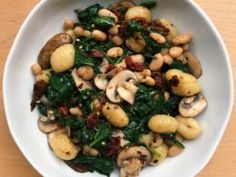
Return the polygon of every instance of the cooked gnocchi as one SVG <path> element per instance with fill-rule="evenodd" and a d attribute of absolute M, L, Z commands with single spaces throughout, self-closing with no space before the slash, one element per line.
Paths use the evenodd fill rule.
<path fill-rule="evenodd" d="M 114 170 L 114 163 L 120 170 L 120 177 L 133 177 L 138 176 L 140 171 L 146 166 L 157 166 L 167 158 L 177 156 L 185 151 L 184 141 L 196 140 L 201 135 L 203 130 L 197 116 L 204 111 L 208 104 L 207 99 L 202 93 L 204 89 L 198 79 L 202 74 L 202 68 L 199 58 L 191 51 L 191 42 L 193 38 L 192 33 L 179 31 L 177 26 L 168 19 L 160 17 L 153 17 L 151 8 L 156 5 L 156 1 L 145 1 L 141 3 L 136 3 L 131 0 L 122 0 L 107 7 L 97 4 L 92 5 L 82 10 L 75 10 L 78 19 L 65 18 L 63 25 L 64 31 L 55 35 L 46 42 L 39 53 L 38 61 L 32 64 L 31 71 L 35 80 L 31 104 L 31 111 L 37 106 L 39 112 L 38 125 L 40 131 L 47 134 L 49 147 L 55 155 L 73 169 L 79 172 L 96 171 L 107 176 Z"/>

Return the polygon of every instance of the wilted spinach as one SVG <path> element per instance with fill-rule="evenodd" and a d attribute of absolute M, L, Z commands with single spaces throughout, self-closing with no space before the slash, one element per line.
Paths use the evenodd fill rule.
<path fill-rule="evenodd" d="M 172 143 L 180 148 L 185 148 L 185 146 L 180 142 L 176 139 L 176 133 L 162 133 L 164 134 L 160 134 L 162 138 L 166 141 L 170 143 Z"/>
<path fill-rule="evenodd" d="M 78 165 L 80 164 L 86 166 L 86 167 L 90 172 L 97 171 L 102 174 L 107 175 L 105 176 L 110 176 L 110 174 L 114 169 L 114 163 L 112 159 L 108 159 L 103 157 L 95 157 L 87 156 L 80 154 L 79 157 L 78 155 L 74 161 L 74 163 Z"/>
<path fill-rule="evenodd" d="M 68 100 L 71 96 L 72 93 L 75 88 L 75 84 L 71 75 L 69 74 L 60 74 L 52 73 L 52 74 L 49 79 L 49 85 L 48 89 L 47 96 L 50 102 L 54 105 L 56 105 L 60 103 L 64 103 L 68 101 Z"/>
<path fill-rule="evenodd" d="M 47 108 L 43 103 L 39 103 L 38 106 L 38 110 L 41 115 L 47 116 Z"/>
<path fill-rule="evenodd" d="M 57 120 L 60 125 L 62 125 L 66 127 L 70 127 L 72 129 L 80 129 L 84 127 L 85 127 L 85 123 L 84 119 L 80 118 L 82 119 L 75 118 L 73 117 L 69 117 L 63 118 L 65 117 L 59 117 L 58 120 Z"/>
<path fill-rule="evenodd" d="M 156 6 L 157 4 L 158 3 L 154 0 L 146 0 L 142 2 L 138 5 L 146 7 L 150 9 Z"/>
<path fill-rule="evenodd" d="M 94 137 L 93 136 L 93 141 L 88 145 L 91 147 L 95 146 L 97 145 L 103 141 L 107 141 L 110 137 L 112 132 L 111 128 L 106 124 L 105 123 L 101 123 L 99 126 L 97 131 Z"/>
<path fill-rule="evenodd" d="M 171 63 L 170 68 L 175 69 L 177 69 L 187 73 L 189 73 L 189 71 L 186 65 L 182 63 L 179 61 L 174 60 L 172 64 Z"/>
<path fill-rule="evenodd" d="M 96 28 L 104 30 L 107 30 L 111 27 L 115 25 L 115 21 L 113 17 L 100 17 L 99 16 L 92 18 L 92 20 L 93 24 L 97 27 Z"/>
<path fill-rule="evenodd" d="M 149 30 L 145 28 L 139 23 L 136 21 L 130 21 L 128 22 L 127 31 L 131 34 L 135 34 L 133 33 L 140 32 L 145 34 L 149 34 Z"/>

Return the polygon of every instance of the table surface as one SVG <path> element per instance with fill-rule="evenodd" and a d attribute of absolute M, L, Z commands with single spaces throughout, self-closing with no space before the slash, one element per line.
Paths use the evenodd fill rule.
<path fill-rule="evenodd" d="M 24 19 L 31 10 L 40 0 L 0 0 L 0 27 L 1 31 L 0 36 L 0 71 L 2 71 L 8 54 L 17 32 Z M 2 93 L 0 99 L 0 165 L 0 177 L 38 177 L 40 176 L 31 166 L 22 155 L 12 139 L 8 129 L 4 112 Z M 205 11 L 213 21 L 223 37 L 230 54 L 231 59 L 232 69 L 236 71 L 236 61 L 233 59 L 236 58 L 236 18 L 236 1 L 228 0 L 195 0 Z M 234 106 L 231 118 L 224 135 L 223 138 L 214 155 L 208 164 L 197 176 L 200 177 L 221 177 L 225 176 L 230 177 L 236 176 L 236 129 L 234 125 L 236 125 L 236 110 Z M 1 83 L 1 94 L 2 92 L 2 81 Z M 2 77 L 2 72 L 1 73 L 1 79 Z M 235 72 L 234 75 L 236 77 Z"/>

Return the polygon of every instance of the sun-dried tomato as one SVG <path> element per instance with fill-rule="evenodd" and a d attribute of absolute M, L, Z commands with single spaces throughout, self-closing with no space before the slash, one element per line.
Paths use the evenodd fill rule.
<path fill-rule="evenodd" d="M 88 57 L 93 57 L 101 59 L 105 58 L 104 57 L 104 53 L 102 51 L 95 49 L 91 50 L 91 51 L 87 53 Z"/>
<path fill-rule="evenodd" d="M 118 153 L 118 152 L 121 148 L 120 143 L 120 138 L 119 136 L 117 137 L 112 137 L 108 143 L 105 149 L 105 155 L 109 157 Z"/>
<path fill-rule="evenodd" d="M 144 64 L 145 63 L 142 63 L 134 62 L 132 58 L 129 56 L 125 58 L 126 63 L 127 67 L 128 68 L 133 71 L 138 71 L 139 72 L 143 71 L 145 67 Z"/>
<path fill-rule="evenodd" d="M 90 114 L 89 114 L 86 120 L 86 123 L 88 128 L 93 128 L 91 129 L 97 128 L 100 122 L 100 115 L 96 113 L 92 113 Z"/>
<path fill-rule="evenodd" d="M 68 116 L 69 114 L 69 108 L 68 107 L 63 105 L 63 106 L 58 107 L 58 112 L 63 116 Z"/>
<path fill-rule="evenodd" d="M 163 25 L 162 24 L 160 21 L 161 20 L 155 19 L 157 20 L 153 20 L 152 25 L 153 30 L 158 33 L 162 34 L 163 36 L 167 36 L 169 34 L 170 30 Z"/>
<path fill-rule="evenodd" d="M 179 83 L 179 80 L 177 76 L 175 75 L 169 80 L 169 84 L 172 86 L 177 87 Z"/>
<path fill-rule="evenodd" d="M 153 79 L 154 77 L 155 83 L 155 87 L 158 88 L 163 88 L 164 84 L 164 79 L 161 73 L 162 72 L 153 72 L 152 75 Z"/>
<path fill-rule="evenodd" d="M 39 80 L 41 81 L 37 81 L 34 85 L 32 98 L 31 105 L 31 110 L 32 112 L 35 107 L 37 103 L 37 102 L 43 94 L 47 91 L 48 87 L 48 84 L 43 80 Z"/>

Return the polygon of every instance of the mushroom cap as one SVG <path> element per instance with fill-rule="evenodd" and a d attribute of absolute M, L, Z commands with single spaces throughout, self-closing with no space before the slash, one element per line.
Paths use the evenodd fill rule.
<path fill-rule="evenodd" d="M 56 131 L 59 127 L 57 123 L 53 121 L 50 121 L 47 117 L 43 116 L 40 116 L 38 120 L 38 126 L 40 130 L 44 133 L 48 133 L 46 134 Z"/>
<path fill-rule="evenodd" d="M 95 77 L 94 82 L 97 88 L 101 89 L 102 90 L 106 90 L 108 84 L 107 75 L 105 74 L 99 74 Z"/>
<path fill-rule="evenodd" d="M 201 94 L 198 94 L 190 97 L 186 97 L 182 99 L 179 105 L 179 110 L 180 114 L 184 117 L 194 117 L 200 114 L 206 107 L 208 103 L 207 102 L 206 98 Z"/>
<path fill-rule="evenodd" d="M 117 163 L 118 167 L 121 167 L 123 162 L 124 161 L 128 159 L 132 159 L 134 158 L 139 159 L 143 161 L 143 166 L 144 166 L 150 162 L 152 158 L 152 156 L 149 150 L 147 149 L 143 146 L 132 146 L 134 147 L 130 147 L 126 149 L 121 150 L 117 157 Z"/>
<path fill-rule="evenodd" d="M 90 82 L 84 80 L 77 75 L 76 70 L 77 69 L 74 69 L 71 74 L 72 74 L 72 76 L 76 85 L 76 86 L 80 92 L 81 91 L 87 89 L 92 88 L 91 84 L 90 83 Z"/>
<path fill-rule="evenodd" d="M 120 97 L 124 100 L 131 104 L 133 104 L 135 99 L 135 93 L 136 93 L 138 89 L 133 83 L 125 82 L 124 83 L 117 87 L 117 91 Z"/>
<path fill-rule="evenodd" d="M 201 77 L 202 73 L 202 69 L 201 64 L 197 56 L 195 55 L 191 52 L 186 52 L 182 55 L 187 59 L 187 67 L 192 75 L 196 77 L 197 78 Z"/>
<path fill-rule="evenodd" d="M 135 74 L 132 72 L 128 70 L 123 70 L 116 74 L 110 81 L 108 85 L 106 90 L 106 94 L 109 100 L 114 103 L 118 103 L 121 102 L 121 99 L 119 95 L 117 95 L 117 87 L 121 85 L 123 83 L 127 81 L 132 79 L 133 80 L 136 82 L 137 82 L 137 78 Z M 123 94 L 124 89 L 119 89 L 121 94 L 122 92 Z"/>

